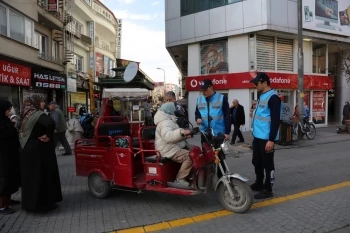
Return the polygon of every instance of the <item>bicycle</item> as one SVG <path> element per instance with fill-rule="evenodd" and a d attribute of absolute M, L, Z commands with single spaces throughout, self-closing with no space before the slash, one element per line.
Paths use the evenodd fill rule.
<path fill-rule="evenodd" d="M 313 140 L 315 138 L 316 134 L 316 129 L 315 125 L 312 121 L 308 120 L 304 120 L 303 123 L 298 120 L 297 126 L 298 127 L 294 129 L 294 133 L 298 135 L 298 140 L 300 140 L 301 139 L 303 135 L 307 135 L 306 136 L 309 140 Z M 302 114 L 300 115 L 304 115 L 304 116 L 306 115 Z"/>

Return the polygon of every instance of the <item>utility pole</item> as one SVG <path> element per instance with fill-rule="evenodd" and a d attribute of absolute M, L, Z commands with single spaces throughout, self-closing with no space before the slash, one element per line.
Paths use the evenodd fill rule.
<path fill-rule="evenodd" d="M 303 39 L 302 30 L 303 32 L 302 21 L 303 16 L 302 13 L 302 0 L 298 0 L 297 4 L 298 18 L 298 103 L 299 119 L 301 123 L 305 115 L 301 115 L 304 114 L 304 66 L 303 45 Z"/>
<path fill-rule="evenodd" d="M 67 10 L 66 2 L 67 1 L 63 0 L 63 5 L 62 9 L 63 13 L 63 19 L 64 23 L 62 32 L 63 40 L 63 58 L 62 60 L 66 61 L 67 59 L 67 44 L 66 31 L 67 27 L 66 19 L 68 23 L 68 19 Z M 71 118 L 72 114 L 67 112 L 68 106 L 68 93 L 67 88 L 64 92 L 64 100 L 65 110 L 62 109 L 68 119 L 65 120 L 69 120 Z M 64 65 L 64 72 L 66 77 L 67 83 L 68 81 L 68 61 L 67 64 Z"/>

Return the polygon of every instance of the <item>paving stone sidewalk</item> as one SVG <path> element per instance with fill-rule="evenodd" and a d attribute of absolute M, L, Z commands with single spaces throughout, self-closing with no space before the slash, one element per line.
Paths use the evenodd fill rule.
<path fill-rule="evenodd" d="M 263 207 L 251 210 L 249 214 L 239 215 L 237 214 L 198 223 L 169 230 L 160 231 L 160 232 L 175 233 L 225 233 L 229 232 L 240 233 L 326 233 L 349 233 L 350 217 L 350 187 L 347 187 L 323 193 L 290 201 L 284 203 L 272 205 L 267 207 Z"/>

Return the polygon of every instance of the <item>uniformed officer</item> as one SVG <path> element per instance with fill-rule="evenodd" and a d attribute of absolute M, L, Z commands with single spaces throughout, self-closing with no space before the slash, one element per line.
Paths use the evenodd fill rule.
<path fill-rule="evenodd" d="M 253 143 L 253 156 L 252 163 L 255 168 L 256 179 L 255 183 L 251 185 L 252 191 L 258 191 L 260 192 L 254 195 L 255 199 L 261 199 L 268 198 L 273 196 L 272 189 L 274 183 L 275 177 L 274 154 L 274 142 L 279 138 L 279 130 L 281 106 L 281 100 L 277 94 L 277 92 L 270 87 L 270 80 L 267 74 L 259 71 L 254 79 L 250 81 L 261 94 L 258 100 L 255 113 L 253 117 L 253 134 L 254 138 Z M 265 176 L 265 182 L 264 179 L 264 174 Z"/>
<path fill-rule="evenodd" d="M 213 84 L 211 80 L 204 80 L 201 84 L 200 89 L 202 92 L 202 96 L 198 97 L 197 101 L 197 105 L 195 113 L 195 120 L 200 127 L 200 131 L 205 132 L 209 127 L 213 128 L 214 136 L 221 132 L 225 135 L 226 140 L 229 140 L 229 136 L 231 129 L 231 125 L 229 107 L 228 99 L 223 95 L 214 91 Z M 218 170 L 218 177 L 220 178 L 222 175 L 220 170 Z M 222 168 L 225 168 L 224 164 Z"/>

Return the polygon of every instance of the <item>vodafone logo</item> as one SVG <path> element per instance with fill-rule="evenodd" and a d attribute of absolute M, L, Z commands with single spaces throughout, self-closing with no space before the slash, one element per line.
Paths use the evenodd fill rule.
<path fill-rule="evenodd" d="M 228 83 L 226 79 L 213 79 L 212 81 L 213 85 L 226 85 Z M 195 88 L 200 85 L 201 85 L 202 81 L 199 81 L 195 79 L 192 79 L 190 82 L 190 86 L 193 88 Z"/>
<path fill-rule="evenodd" d="M 271 81 L 269 82 L 279 84 L 279 83 L 282 84 L 290 84 L 291 82 L 291 80 L 287 78 L 283 78 L 279 77 L 280 78 L 275 77 L 269 80 Z"/>
<path fill-rule="evenodd" d="M 190 84 L 192 88 L 194 88 L 198 86 L 198 81 L 194 79 L 192 80 L 191 80 Z"/>

